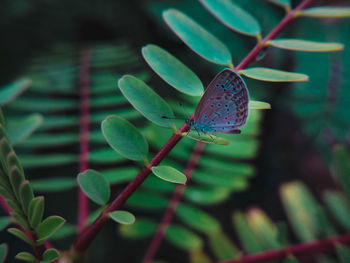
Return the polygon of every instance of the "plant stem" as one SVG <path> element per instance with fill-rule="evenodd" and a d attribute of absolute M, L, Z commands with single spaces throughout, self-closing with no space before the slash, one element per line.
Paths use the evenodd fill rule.
<path fill-rule="evenodd" d="M 176 134 L 175 133 L 156 155 L 151 161 L 149 166 L 145 166 L 135 178 L 117 197 L 107 209 L 88 227 L 79 234 L 75 240 L 72 247 L 72 252 L 76 254 L 80 254 L 88 248 L 90 244 L 98 233 L 107 222 L 109 220 L 108 213 L 119 209 L 137 189 L 143 182 L 151 172 L 150 167 L 158 165 L 172 149 L 182 138 L 182 134 L 190 130 L 190 128 L 185 122 Z M 257 56 L 265 47 L 265 43 L 278 35 L 291 21 L 295 19 L 294 15 L 296 11 L 299 11 L 305 8 L 312 3 L 313 0 L 303 0 L 296 9 L 289 12 L 284 18 L 263 40 L 258 43 L 236 68 L 237 71 L 245 68 L 250 63 L 254 61 Z"/>
<path fill-rule="evenodd" d="M 291 254 L 295 256 L 308 253 L 308 254 L 313 253 L 311 254 L 318 253 L 322 253 L 332 249 L 338 243 L 343 244 L 350 243 L 350 233 L 347 234 L 331 237 L 324 239 L 311 242 L 303 243 L 291 246 L 278 250 L 272 250 L 256 254 L 245 256 L 239 259 L 235 260 L 220 261 L 219 263 L 242 263 L 265 262 L 269 262 L 278 260 L 286 258 L 287 256 Z"/>
<path fill-rule="evenodd" d="M 89 67 L 91 55 L 91 49 L 86 49 L 81 52 L 80 59 L 80 72 L 79 76 L 80 96 L 80 133 L 79 137 L 80 143 L 79 168 L 80 172 L 83 172 L 88 169 L 89 147 L 89 127 L 90 117 L 89 110 L 90 106 L 89 95 L 89 85 L 90 87 L 89 78 L 90 69 Z M 78 232 L 82 231 L 85 227 L 86 222 L 89 215 L 88 206 L 88 198 L 79 187 L 78 200 Z"/>
<path fill-rule="evenodd" d="M 175 190 L 162 219 L 162 221 L 159 225 L 157 230 L 147 251 L 141 263 L 150 263 L 155 255 L 162 241 L 168 226 L 172 220 L 178 204 L 184 192 L 186 185 L 178 185 Z M 198 141 L 190 157 L 184 172 L 187 178 L 187 184 L 192 176 L 194 170 L 197 165 L 200 158 L 204 150 L 205 144 Z"/>

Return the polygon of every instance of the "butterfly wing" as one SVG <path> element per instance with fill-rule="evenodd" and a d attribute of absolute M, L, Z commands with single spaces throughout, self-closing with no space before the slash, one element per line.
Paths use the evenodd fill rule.
<path fill-rule="evenodd" d="M 248 112 L 249 94 L 246 85 L 243 80 L 237 72 L 231 69 L 224 69 L 213 79 L 206 90 L 197 107 L 194 114 L 194 122 L 200 127 L 205 127 L 204 130 L 227 133 L 237 132 L 237 128 L 246 123 Z"/>

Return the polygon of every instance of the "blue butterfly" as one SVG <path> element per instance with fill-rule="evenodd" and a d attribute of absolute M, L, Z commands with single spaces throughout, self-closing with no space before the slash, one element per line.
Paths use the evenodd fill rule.
<path fill-rule="evenodd" d="M 235 70 L 227 68 L 220 72 L 210 83 L 195 110 L 194 117 L 186 120 L 186 123 L 193 129 L 200 133 L 225 133 L 238 134 L 242 132 L 238 128 L 245 124 L 248 116 L 249 93 L 246 85 L 243 79 Z"/>

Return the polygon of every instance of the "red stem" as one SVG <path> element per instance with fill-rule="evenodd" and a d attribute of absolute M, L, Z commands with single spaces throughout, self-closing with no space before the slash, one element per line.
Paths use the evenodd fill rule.
<path fill-rule="evenodd" d="M 13 211 L 12 210 L 8 205 L 2 196 L 0 194 L 0 204 L 4 211 L 8 214 L 9 214 Z"/>
<path fill-rule="evenodd" d="M 91 55 L 91 49 L 86 49 L 82 51 L 80 58 L 80 72 L 79 76 L 80 94 L 80 136 L 79 135 L 80 142 L 79 169 L 81 173 L 88 169 L 89 143 L 89 125 L 90 119 L 89 110 L 90 106 L 89 95 L 89 85 L 90 87 L 89 78 L 90 69 L 89 67 Z M 88 206 L 88 199 L 81 189 L 79 189 L 78 200 L 78 232 L 83 230 L 87 221 L 89 215 Z"/>
<path fill-rule="evenodd" d="M 295 256 L 304 254 L 309 253 L 315 254 L 316 253 L 323 253 L 329 250 L 333 249 L 336 244 L 339 243 L 343 244 L 350 243 L 350 233 L 341 235 L 311 242 L 303 243 L 295 245 L 289 246 L 285 248 L 278 250 L 272 250 L 256 254 L 246 256 L 236 260 L 221 261 L 217 263 L 243 263 L 264 262 L 270 262 L 282 259 L 286 257 L 291 254 Z"/>
<path fill-rule="evenodd" d="M 142 263 L 150 263 L 155 255 L 163 239 L 165 233 L 168 226 L 172 220 L 178 204 L 184 192 L 186 185 L 178 185 L 175 190 L 173 194 L 172 198 L 167 207 L 167 209 L 163 216 L 162 221 L 159 225 L 157 230 L 147 251 L 143 259 Z M 186 167 L 184 173 L 187 177 L 187 184 L 192 176 L 194 170 L 197 165 L 203 151 L 205 144 L 200 142 L 198 142 L 195 147 L 190 157 Z"/>
<path fill-rule="evenodd" d="M 182 133 L 187 132 L 190 128 L 185 122 L 176 134 L 174 134 L 151 161 L 149 165 L 144 167 L 131 183 L 123 190 L 106 210 L 88 227 L 78 235 L 73 244 L 73 252 L 80 253 L 85 251 L 98 233 L 107 222 L 109 220 L 108 213 L 119 209 L 144 181 L 151 172 L 150 167 L 158 165 L 172 149 L 182 138 Z M 265 48 L 265 43 L 279 34 L 291 21 L 295 19 L 294 13 L 303 9 L 310 5 L 313 0 L 304 0 L 294 10 L 290 11 L 278 25 L 261 41 L 251 51 L 236 68 L 236 70 L 240 70 L 244 68 L 255 59 L 260 52 Z"/>

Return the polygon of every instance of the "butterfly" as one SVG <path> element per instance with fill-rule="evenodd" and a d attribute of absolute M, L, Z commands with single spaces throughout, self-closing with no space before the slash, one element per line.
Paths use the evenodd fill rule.
<path fill-rule="evenodd" d="M 226 133 L 237 134 L 241 133 L 239 127 L 245 124 L 248 116 L 248 111 L 249 95 L 247 87 L 241 76 L 233 69 L 226 68 L 218 74 L 215 77 L 210 83 L 198 104 L 192 117 L 186 120 L 187 125 L 188 125 L 199 133 Z"/>

